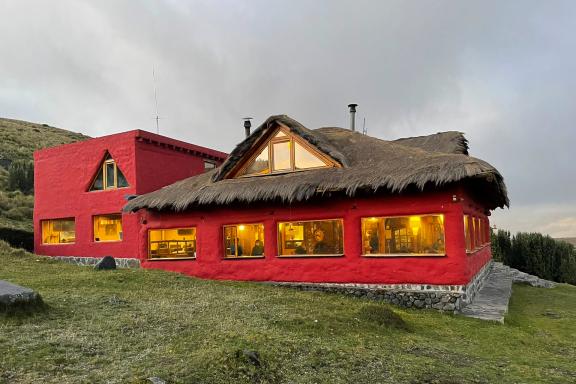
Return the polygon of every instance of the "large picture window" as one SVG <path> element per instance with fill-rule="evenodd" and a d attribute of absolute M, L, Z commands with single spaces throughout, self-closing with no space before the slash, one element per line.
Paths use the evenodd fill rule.
<path fill-rule="evenodd" d="M 444 219 L 442 215 L 418 215 L 416 216 L 388 217 L 379 217 L 365 218 L 361 219 L 363 242 L 363 255 L 389 255 L 393 256 L 398 255 L 445 255 Z"/>
<path fill-rule="evenodd" d="M 278 223 L 278 240 L 279 256 L 339 256 L 343 254 L 343 227 L 341 218 L 336 220 L 308 221 L 282 222 Z"/>
<path fill-rule="evenodd" d="M 94 242 L 100 242 L 121 241 L 123 237 L 122 230 L 122 221 L 121 214 L 112 214 L 108 215 L 99 215 L 93 217 L 94 235 Z"/>
<path fill-rule="evenodd" d="M 261 175 L 277 172 L 283 172 L 323 167 L 334 166 L 333 162 L 312 148 L 302 140 L 282 130 L 278 130 L 272 139 L 253 156 L 242 169 L 238 172 L 238 176 Z"/>
<path fill-rule="evenodd" d="M 106 156 L 91 186 L 90 191 L 94 191 L 111 189 L 124 188 L 129 186 L 127 181 L 124 175 L 118 167 L 116 163 L 108 153 Z"/>
<path fill-rule="evenodd" d="M 196 228 L 192 227 L 188 228 L 156 229 L 152 229 L 148 231 L 149 245 L 149 259 L 196 258 Z"/>
<path fill-rule="evenodd" d="M 236 258 L 259 257 L 264 257 L 264 224 L 238 224 L 236 225 L 228 225 L 224 226 L 224 258 Z"/>
<path fill-rule="evenodd" d="M 70 244 L 75 243 L 75 222 L 74 218 L 65 218 L 67 219 L 41 220 L 42 236 L 42 244 Z"/>

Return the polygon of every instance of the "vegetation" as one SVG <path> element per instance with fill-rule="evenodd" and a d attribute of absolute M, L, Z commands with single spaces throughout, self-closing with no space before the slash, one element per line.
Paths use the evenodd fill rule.
<path fill-rule="evenodd" d="M 509 231 L 498 230 L 497 233 L 492 232 L 492 252 L 494 259 L 501 261 L 505 264 L 520 270 L 540 277 L 546 279 L 564 283 L 576 284 L 576 248 L 570 243 L 555 240 L 549 236 L 545 236 L 538 233 L 518 233 L 512 237 Z"/>
<path fill-rule="evenodd" d="M 14 238 L 16 232 L 18 237 L 22 237 L 24 232 L 28 232 L 28 237 L 32 237 L 33 185 L 33 152 L 38 149 L 88 139 L 89 137 L 80 134 L 49 126 L 45 124 L 36 124 L 23 121 L 0 118 L 0 238 L 8 240 Z"/>
<path fill-rule="evenodd" d="M 104 383 L 144 383 L 147 377 L 159 377 L 171 383 L 381 383 L 574 383 L 576 375 L 576 287 L 564 285 L 549 290 L 515 285 L 509 314 L 504 325 L 430 311 L 403 309 L 381 303 L 334 294 L 300 291 L 242 282 L 207 281 L 158 270 L 132 270 L 96 271 L 91 268 L 73 266 L 11 249 L 0 242 L 0 278 L 35 289 L 42 294 L 48 309 L 29 315 L 0 315 L 0 383 Z"/>

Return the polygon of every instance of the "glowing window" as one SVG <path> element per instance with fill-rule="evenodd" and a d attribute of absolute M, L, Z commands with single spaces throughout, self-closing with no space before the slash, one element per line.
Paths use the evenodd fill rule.
<path fill-rule="evenodd" d="M 474 242 L 473 225 L 472 218 L 468 215 L 464 215 L 464 230 L 465 240 L 466 252 L 470 252 L 474 250 Z"/>
<path fill-rule="evenodd" d="M 443 215 L 418 215 L 416 216 L 388 217 L 380 217 L 364 218 L 361 220 L 362 230 L 362 240 L 363 255 L 445 255 L 444 219 Z"/>
<path fill-rule="evenodd" d="M 99 215 L 93 217 L 94 235 L 94 241 L 98 242 L 121 241 L 123 236 L 122 233 L 122 220 L 120 214 L 112 214 L 110 215 Z"/>
<path fill-rule="evenodd" d="M 196 258 L 196 228 L 192 227 L 187 228 L 157 229 L 149 230 L 148 234 L 149 242 L 149 259 Z"/>
<path fill-rule="evenodd" d="M 224 258 L 263 257 L 264 257 L 264 224 L 238 224 L 224 226 Z"/>
<path fill-rule="evenodd" d="M 90 191 L 106 190 L 109 189 L 124 188 L 129 186 L 127 181 L 124 175 L 118 167 L 116 163 L 109 154 L 107 154 L 104 161 L 101 166 L 91 186 Z"/>
<path fill-rule="evenodd" d="M 67 219 L 41 220 L 42 236 L 42 244 L 70 244 L 75 243 L 75 222 L 74 218 L 65 218 Z"/>
<path fill-rule="evenodd" d="M 341 218 L 333 220 L 284 222 L 278 223 L 278 251 L 279 256 L 297 256 L 301 257 L 312 256 L 341 256 L 343 253 L 343 227 Z"/>
<path fill-rule="evenodd" d="M 323 156 L 311 148 L 307 148 L 306 144 L 301 142 L 292 135 L 279 129 L 274 137 L 259 150 L 247 163 L 247 165 L 238 172 L 237 176 L 244 176 L 264 174 L 268 174 L 272 172 L 282 172 L 300 170 L 323 167 L 329 167 L 335 165 L 329 160 L 322 160 Z"/>

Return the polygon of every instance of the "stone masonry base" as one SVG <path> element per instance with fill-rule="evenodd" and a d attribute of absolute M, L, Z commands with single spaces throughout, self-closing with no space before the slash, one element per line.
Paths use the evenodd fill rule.
<path fill-rule="evenodd" d="M 467 285 L 441 285 L 419 284 L 376 284 L 336 283 L 310 283 L 288 282 L 271 282 L 272 285 L 306 290 L 342 293 L 359 297 L 364 297 L 375 300 L 383 300 L 399 306 L 410 308 L 429 308 L 457 313 L 465 306 L 470 303 L 480 288 L 484 279 L 492 269 L 492 261 L 489 261 L 472 279 Z"/>
<path fill-rule="evenodd" d="M 97 257 L 86 257 L 64 256 L 51 256 L 52 258 L 71 264 L 82 266 L 94 266 L 103 258 Z M 118 268 L 140 268 L 140 260 L 135 258 L 115 258 L 116 264 Z"/>

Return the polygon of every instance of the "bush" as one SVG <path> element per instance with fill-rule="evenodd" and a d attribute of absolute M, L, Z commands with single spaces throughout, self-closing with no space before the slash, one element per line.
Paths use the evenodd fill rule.
<path fill-rule="evenodd" d="M 13 191 L 17 190 L 21 191 L 26 194 L 29 194 L 33 192 L 34 184 L 34 173 L 33 162 L 29 160 L 14 160 L 10 165 L 8 169 L 8 189 Z"/>
<path fill-rule="evenodd" d="M 502 262 L 506 265 L 537 276 L 541 278 L 563 283 L 576 284 L 576 250 L 573 245 L 555 240 L 549 236 L 546 236 L 539 233 L 518 233 L 512 238 L 509 231 L 498 230 L 498 233 L 491 233 L 492 245 L 492 251 L 494 259 Z"/>

